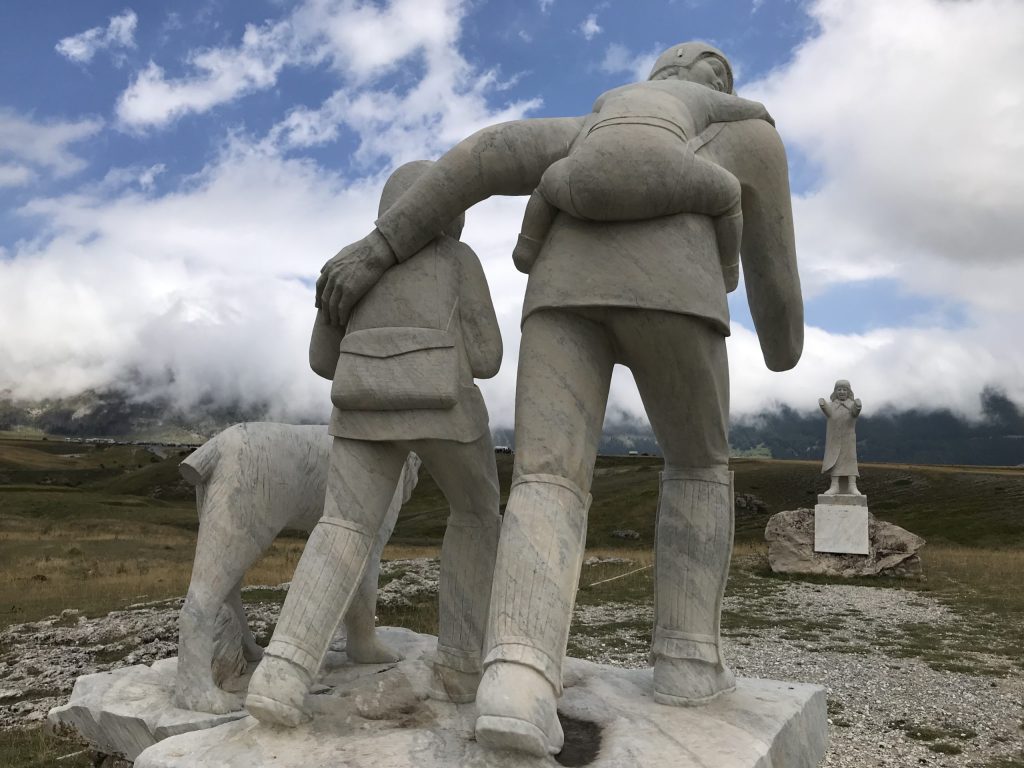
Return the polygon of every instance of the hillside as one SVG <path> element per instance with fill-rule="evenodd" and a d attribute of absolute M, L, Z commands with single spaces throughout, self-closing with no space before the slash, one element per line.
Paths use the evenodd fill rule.
<path fill-rule="evenodd" d="M 177 464 L 188 451 L 174 450 L 165 458 L 142 446 L 76 444 L 57 441 L 0 438 L 0 515 L 52 520 L 126 520 L 192 530 L 196 527 L 193 490 L 178 477 Z M 918 533 L 931 542 L 1000 548 L 1024 546 L 1024 469 L 862 463 L 860 488 L 867 494 L 874 514 Z M 637 542 L 614 537 L 613 530 L 636 530 L 641 545 L 652 545 L 661 461 L 657 458 L 601 456 L 596 466 L 588 536 L 588 546 L 637 546 Z M 763 512 L 737 511 L 736 541 L 760 541 L 769 513 L 815 504 L 815 496 L 827 486 L 816 462 L 734 458 L 735 492 L 757 496 L 768 508 Z M 424 470 L 413 497 L 403 510 L 393 539 L 397 544 L 439 544 L 448 508 L 438 488 Z M 497 456 L 503 503 L 511 480 L 512 456 Z"/>
<path fill-rule="evenodd" d="M 14 399 L 9 392 L 0 390 L 0 430 L 24 437 L 111 437 L 123 442 L 135 441 L 197 444 L 235 422 L 268 419 L 269 407 L 265 404 L 241 405 L 212 402 L 197 404 L 184 411 L 165 399 L 137 397 L 121 390 L 86 391 L 74 396 L 34 401 Z M 1024 409 L 1001 392 L 988 388 L 978 395 L 979 416 L 971 421 L 948 410 L 873 410 L 869 402 L 857 424 L 858 454 L 862 461 L 897 462 L 916 464 L 1024 465 Z M 823 456 L 824 422 L 813 402 L 800 411 L 784 406 L 771 407 L 759 414 L 735 417 L 730 429 L 732 455 L 812 460 Z M 647 421 L 613 409 L 605 421 L 599 450 L 606 454 L 626 454 L 631 451 L 659 456 L 658 443 Z M 493 423 L 494 441 L 500 445 L 514 445 L 513 429 Z M 305 414 L 315 422 L 327 419 L 328 409 L 326 402 L 322 414 Z"/>

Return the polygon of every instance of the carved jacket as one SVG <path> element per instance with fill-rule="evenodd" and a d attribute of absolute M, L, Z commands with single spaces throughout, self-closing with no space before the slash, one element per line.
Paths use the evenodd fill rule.
<path fill-rule="evenodd" d="M 375 441 L 434 439 L 473 442 L 489 430 L 487 407 L 473 377 L 489 378 L 497 373 L 502 357 L 501 336 L 483 269 L 475 252 L 467 245 L 447 235 L 441 235 L 421 249 L 417 257 L 391 268 L 355 307 L 346 327 L 346 333 L 373 328 L 432 328 L 448 326 L 454 335 L 459 361 L 459 397 L 454 407 L 443 409 L 390 410 L 386 411 L 333 409 L 328 432 L 335 437 Z M 313 331 L 338 335 L 331 343 L 336 351 L 342 335 L 333 326 L 324 326 L 318 312 L 318 325 Z M 318 373 L 327 378 L 333 377 L 333 362 L 315 363 L 311 344 L 311 362 Z"/>
<path fill-rule="evenodd" d="M 686 214 L 633 222 L 586 222 L 561 214 L 556 219 L 530 275 L 523 310 L 524 318 L 541 308 L 606 307 L 658 310 L 699 316 L 711 322 L 724 336 L 730 334 L 726 290 L 710 217 Z M 797 270 L 787 163 L 782 142 L 774 128 L 762 119 L 713 124 L 695 140 L 695 151 L 731 171 L 741 182 L 744 223 L 741 257 L 751 312 L 768 368 L 786 371 L 798 362 L 803 346 L 803 307 Z M 422 176 L 396 204 L 385 211 L 376 224 L 400 262 L 414 255 L 441 227 L 474 204 L 492 195 L 527 195 L 536 187 L 548 166 L 567 155 L 589 118 L 516 120 L 487 128 L 459 143 Z"/>

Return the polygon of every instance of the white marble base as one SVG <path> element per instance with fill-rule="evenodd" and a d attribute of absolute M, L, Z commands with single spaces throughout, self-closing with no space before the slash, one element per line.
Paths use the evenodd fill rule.
<path fill-rule="evenodd" d="M 97 751 L 134 760 L 143 750 L 168 737 L 194 730 L 211 728 L 247 716 L 244 711 L 218 715 L 179 709 L 172 703 L 172 693 L 178 661 L 173 658 L 159 661 L 150 666 L 139 665 L 78 677 L 69 702 L 49 711 L 48 723 L 56 729 L 70 728 L 76 731 Z"/>
<path fill-rule="evenodd" d="M 866 496 L 850 494 L 823 495 L 818 495 L 818 503 L 815 507 L 814 524 L 814 551 L 824 553 L 857 554 L 866 555 L 870 553 L 869 530 L 869 514 Z"/>
<path fill-rule="evenodd" d="M 425 698 L 434 638 L 400 629 L 384 629 L 386 642 L 405 653 L 405 660 L 394 665 L 343 666 L 324 675 L 321 693 L 306 698 L 315 715 L 313 722 L 295 729 L 266 727 L 249 717 L 208 730 L 171 737 L 141 753 L 134 768 L 304 768 L 334 765 L 350 768 L 521 768 L 557 765 L 554 759 L 488 752 L 473 740 L 475 705 L 454 705 Z M 559 704 L 560 715 L 586 723 L 566 726 L 567 750 L 596 752 L 589 761 L 571 763 L 604 768 L 631 766 L 654 768 L 814 768 L 824 756 L 828 733 L 824 688 L 812 685 L 765 680 L 740 680 L 737 691 L 701 708 L 674 708 L 653 702 L 651 669 L 624 669 L 568 658 L 565 667 L 565 693 Z"/>

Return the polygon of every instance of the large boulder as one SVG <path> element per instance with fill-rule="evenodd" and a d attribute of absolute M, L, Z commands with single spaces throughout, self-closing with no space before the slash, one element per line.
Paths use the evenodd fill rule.
<path fill-rule="evenodd" d="M 769 544 L 769 565 L 775 573 L 814 574 L 847 577 L 892 576 L 922 578 L 922 568 L 918 552 L 925 543 L 924 539 L 902 528 L 874 517 L 869 516 L 869 537 L 870 547 L 868 555 L 820 553 L 814 551 L 814 509 L 801 508 L 778 513 L 769 518 L 764 537 Z"/>

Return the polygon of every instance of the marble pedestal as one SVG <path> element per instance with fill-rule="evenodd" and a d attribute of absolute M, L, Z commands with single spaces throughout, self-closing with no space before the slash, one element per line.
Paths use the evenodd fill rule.
<path fill-rule="evenodd" d="M 156 661 L 152 666 L 136 665 L 110 671 L 81 676 L 77 680 L 68 703 L 50 710 L 47 723 L 55 730 L 70 729 L 75 731 L 97 751 L 133 760 L 145 749 L 168 737 L 194 730 L 208 729 L 248 716 L 242 711 L 219 715 L 180 709 L 173 704 L 172 694 L 177 666 L 177 658 Z M 245 691 L 245 681 L 240 679 L 232 690 L 236 692 Z"/>
<path fill-rule="evenodd" d="M 482 749 L 473 738 L 475 706 L 434 701 L 426 697 L 434 638 L 401 629 L 383 629 L 386 641 L 404 654 L 405 660 L 393 665 L 346 665 L 328 669 L 306 702 L 315 715 L 313 721 L 296 729 L 266 727 L 249 717 L 205 730 L 169 737 L 139 754 L 134 768 L 304 768 L 333 765 L 351 768 L 523 768 L 557 765 L 556 758 L 536 758 L 510 753 L 499 754 Z M 637 765 L 649 768 L 814 768 L 824 758 L 828 731 L 824 688 L 813 685 L 741 678 L 737 691 L 703 707 L 678 709 L 653 702 L 651 669 L 624 669 L 567 658 L 564 673 L 566 690 L 559 706 L 567 736 L 562 763 L 606 768 Z"/>
<path fill-rule="evenodd" d="M 830 495 L 820 494 L 814 512 L 814 551 L 824 553 L 857 554 L 866 555 L 870 553 L 869 534 L 869 514 L 866 496 L 858 494 L 842 494 Z"/>

